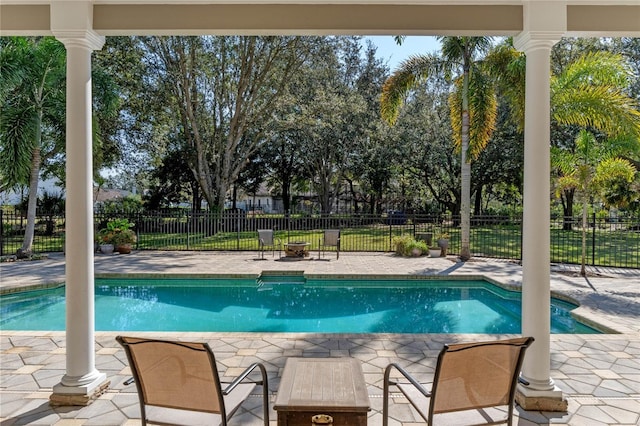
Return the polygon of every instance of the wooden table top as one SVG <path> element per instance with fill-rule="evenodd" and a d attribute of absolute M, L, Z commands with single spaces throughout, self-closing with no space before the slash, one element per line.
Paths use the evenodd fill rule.
<path fill-rule="evenodd" d="M 351 358 L 289 358 L 286 362 L 280 383 L 274 408 L 275 410 L 292 411 L 307 411 L 317 409 L 329 409 L 333 412 L 366 412 L 370 410 L 370 405 L 361 365 L 357 359 Z"/>

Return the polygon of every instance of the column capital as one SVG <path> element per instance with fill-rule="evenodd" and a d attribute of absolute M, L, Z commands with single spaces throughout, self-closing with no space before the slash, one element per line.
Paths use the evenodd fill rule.
<path fill-rule="evenodd" d="M 526 53 L 529 52 L 541 49 L 549 50 L 561 39 L 564 34 L 563 32 L 547 31 L 526 31 L 528 32 L 523 32 L 514 37 L 513 41 L 515 49 Z"/>
<path fill-rule="evenodd" d="M 67 47 L 78 47 L 90 50 L 100 50 L 103 46 L 105 42 L 105 38 L 93 30 L 93 2 L 90 0 L 52 0 L 50 8 L 50 21 L 52 33 L 58 39 Z"/>
<path fill-rule="evenodd" d="M 528 52 L 540 49 L 549 49 L 563 37 L 566 32 L 567 8 L 566 0 L 523 0 L 523 31 L 514 38 L 514 47 L 518 50 Z"/>
<path fill-rule="evenodd" d="M 64 30 L 62 31 L 54 31 L 54 35 L 58 40 L 64 44 L 66 48 L 73 47 L 77 47 L 84 48 L 88 50 L 101 50 L 105 42 L 105 37 L 98 34 L 92 30 Z"/>

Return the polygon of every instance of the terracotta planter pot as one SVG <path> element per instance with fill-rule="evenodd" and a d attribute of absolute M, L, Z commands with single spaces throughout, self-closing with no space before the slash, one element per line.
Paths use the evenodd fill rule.
<path fill-rule="evenodd" d="M 127 254 L 131 253 L 132 249 L 132 248 L 131 244 L 123 244 L 119 245 L 115 248 L 118 253 L 123 254 Z"/>

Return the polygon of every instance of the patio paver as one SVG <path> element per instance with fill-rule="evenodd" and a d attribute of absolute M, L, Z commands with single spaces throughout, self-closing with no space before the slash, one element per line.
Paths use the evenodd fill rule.
<path fill-rule="evenodd" d="M 619 334 L 551 335 L 551 376 L 569 401 L 568 413 L 527 412 L 516 407 L 517 425 L 567 424 L 572 425 L 640 425 L 640 270 L 591 269 L 598 275 L 585 278 L 574 276 L 576 266 L 552 265 L 552 291 L 581 303 L 576 312 L 585 320 L 603 324 Z M 139 425 L 139 411 L 135 385 L 122 385 L 130 374 L 123 351 L 115 341 L 115 332 L 96 332 L 96 367 L 112 381 L 109 390 L 89 407 L 49 407 L 48 399 L 52 386 L 58 383 L 65 371 L 65 332 L 25 332 L 2 330 L 0 334 L 0 421 L 2 425 Z M 381 425 L 383 367 L 391 361 L 399 363 L 424 381 L 428 381 L 435 364 L 435 357 L 442 343 L 496 338 L 496 335 L 391 334 L 352 335 L 287 333 L 283 334 L 242 333 L 134 333 L 158 337 L 209 342 L 215 352 L 219 369 L 229 376 L 258 359 L 264 362 L 269 373 L 269 389 L 272 405 L 285 361 L 288 356 L 349 356 L 359 359 L 362 363 L 372 407 L 369 417 L 369 425 Z M 426 274 L 483 276 L 507 285 L 520 285 L 522 271 L 517 263 L 480 259 L 458 264 L 454 258 L 400 258 L 387 253 L 341 253 L 340 260 L 291 262 L 273 260 L 255 261 L 256 253 L 213 253 L 139 252 L 131 255 L 96 256 L 96 275 L 112 273 L 193 274 L 259 274 L 262 270 L 303 271 L 307 274 L 328 274 L 419 275 Z M 0 291 L 64 281 L 64 258 L 58 254 L 44 261 L 0 264 Z M 413 426 L 422 422 L 401 394 L 393 394 L 390 425 Z M 235 415 L 231 425 L 262 425 L 259 389 Z M 276 413 L 271 409 L 271 424 L 275 425 Z"/>

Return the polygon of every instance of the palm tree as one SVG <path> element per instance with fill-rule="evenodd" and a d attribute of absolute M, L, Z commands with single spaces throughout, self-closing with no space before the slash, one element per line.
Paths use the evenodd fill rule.
<path fill-rule="evenodd" d="M 584 54 L 571 63 L 559 73 L 551 77 L 550 86 L 552 124 L 557 127 L 572 126 L 582 129 L 594 129 L 618 140 L 640 138 L 640 113 L 637 101 L 626 93 L 633 83 L 634 73 L 628 62 L 620 55 L 604 51 L 598 51 Z M 495 49 L 489 56 L 488 67 L 502 92 L 509 101 L 516 123 L 522 130 L 524 122 L 525 55 L 512 47 L 511 42 L 508 41 Z M 565 217 L 571 218 L 571 208 L 575 187 L 567 186 L 564 190 L 564 199 L 566 200 Z M 564 149 L 570 150 L 574 149 L 571 143 L 566 145 Z M 571 230 L 570 226 L 566 224 L 564 229 Z"/>
<path fill-rule="evenodd" d="M 603 192 L 611 183 L 623 181 L 629 184 L 633 181 L 636 170 L 627 160 L 621 158 L 617 155 L 627 153 L 629 149 L 628 145 L 635 142 L 631 139 L 626 138 L 622 140 L 614 141 L 599 142 L 593 134 L 583 128 L 576 139 L 576 149 L 572 152 L 554 147 L 552 149 L 552 165 L 560 171 L 560 176 L 557 187 L 559 191 L 570 189 L 575 189 L 582 204 L 582 236 L 581 275 L 586 276 L 585 262 L 586 256 L 586 237 L 588 204 L 591 199 L 601 196 Z"/>
<path fill-rule="evenodd" d="M 60 160 L 64 153 L 65 143 L 66 67 L 66 51 L 62 43 L 51 37 L 26 38 L 22 37 L 0 38 L 0 139 L 0 191 L 28 184 L 27 222 L 23 243 L 17 253 L 19 257 L 28 257 L 32 251 L 38 194 L 38 184 L 42 168 L 45 164 L 60 180 L 64 182 L 64 168 Z M 96 113 L 93 122 L 93 141 L 96 148 L 102 148 L 108 136 L 107 132 L 116 133 L 116 128 L 104 132 L 100 132 L 101 124 L 105 127 L 117 116 L 119 99 L 116 88 L 110 76 L 101 69 L 94 69 L 93 78 L 95 87 L 94 106 Z M 94 149 L 94 159 L 101 159 L 101 149 Z M 99 165 L 99 161 L 95 161 L 94 166 Z M 113 151 L 114 145 L 108 147 Z"/>
<path fill-rule="evenodd" d="M 430 76 L 441 72 L 452 73 L 457 76 L 454 79 L 455 88 L 450 97 L 449 101 L 454 138 L 461 155 L 461 187 L 460 204 L 461 226 L 461 244 L 460 257 L 463 261 L 471 258 L 470 243 L 470 196 L 471 162 L 482 150 L 488 142 L 496 122 L 497 103 L 493 88 L 482 68 L 482 62 L 480 58 L 488 52 L 491 45 L 491 37 L 438 37 L 442 44 L 442 56 L 430 55 L 421 55 L 413 56 L 401 63 L 399 67 L 384 84 L 381 99 L 381 115 L 389 124 L 395 124 L 407 93 Z"/>
<path fill-rule="evenodd" d="M 570 64 L 560 73 L 551 77 L 551 117 L 553 122 L 562 125 L 576 125 L 582 127 L 589 126 L 612 135 L 626 134 L 631 135 L 640 135 L 640 113 L 637 102 L 625 92 L 633 83 L 634 73 L 629 64 L 621 55 L 603 51 L 584 54 Z M 503 93 L 509 101 L 516 122 L 522 130 L 524 122 L 525 55 L 512 47 L 510 40 L 493 50 L 487 60 L 488 68 Z"/>
<path fill-rule="evenodd" d="M 0 112 L 0 173 L 2 177 L 1 190 L 28 184 L 29 190 L 27 213 L 27 224 L 23 243 L 18 252 L 19 257 L 28 256 L 32 250 L 35 222 L 38 185 L 42 163 L 61 151 L 64 143 L 65 79 L 65 47 L 52 37 L 33 39 L 14 37 L 1 41 L 0 62 L 3 77 L 0 81 L 0 104 L 3 108 Z"/>

